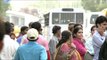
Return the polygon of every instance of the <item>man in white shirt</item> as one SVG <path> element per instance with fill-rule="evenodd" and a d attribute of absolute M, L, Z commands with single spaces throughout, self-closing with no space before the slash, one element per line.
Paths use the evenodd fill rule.
<path fill-rule="evenodd" d="M 61 35 L 61 27 L 59 26 L 54 26 L 52 30 L 53 36 L 50 41 L 49 43 L 49 47 L 51 55 L 51 60 L 54 60 L 55 51 L 56 49 L 56 45 L 58 44 L 60 35 Z"/>
<path fill-rule="evenodd" d="M 9 22 L 5 22 L 5 31 L 6 33 L 4 37 L 4 42 L 3 40 L 4 45 L 3 49 L 0 54 L 0 56 L 1 60 L 13 60 L 15 54 L 17 49 L 19 46 L 17 42 L 11 39 L 9 34 L 11 33 L 12 29 L 11 24 Z"/>

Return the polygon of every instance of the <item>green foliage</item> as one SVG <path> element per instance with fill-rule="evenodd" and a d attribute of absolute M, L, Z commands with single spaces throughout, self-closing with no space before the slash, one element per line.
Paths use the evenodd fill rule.
<path fill-rule="evenodd" d="M 106 8 L 107 8 L 107 3 L 103 3 L 105 4 L 100 4 L 98 9 L 97 7 L 97 10 L 101 10 L 100 11 Z"/>
<path fill-rule="evenodd" d="M 100 1 L 96 0 L 82 0 L 82 5 L 84 9 L 92 11 L 92 12 L 104 10 L 102 9 L 107 8 L 107 1 L 105 0 L 98 0 Z"/>
<path fill-rule="evenodd" d="M 5 16 L 5 13 L 8 8 L 9 4 L 4 2 L 3 0 L 0 0 L 0 16 Z"/>
<path fill-rule="evenodd" d="M 63 0 L 65 1 L 59 0 L 40 0 L 38 1 L 37 1 L 31 4 L 29 4 L 29 8 L 30 7 L 36 8 L 42 11 L 43 11 L 43 13 L 49 12 L 51 10 L 57 8 L 82 8 L 81 4 L 81 0 Z"/>

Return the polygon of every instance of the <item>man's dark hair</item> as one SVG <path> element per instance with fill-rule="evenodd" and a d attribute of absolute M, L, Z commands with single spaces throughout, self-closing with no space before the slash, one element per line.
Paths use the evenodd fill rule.
<path fill-rule="evenodd" d="M 74 28 L 78 28 L 78 26 L 81 26 L 81 28 L 84 27 L 80 24 L 76 24 L 75 23 Z"/>
<path fill-rule="evenodd" d="M 54 26 L 52 30 L 52 33 L 54 34 L 58 33 L 56 32 L 62 28 L 59 26 Z"/>
<path fill-rule="evenodd" d="M 13 28 L 10 22 L 5 22 L 5 28 L 6 34 L 10 34 L 12 32 L 12 28 Z"/>
<path fill-rule="evenodd" d="M 29 27 L 30 29 L 33 22 L 30 22 L 29 25 Z"/>
<path fill-rule="evenodd" d="M 31 28 L 37 29 L 37 31 L 41 31 L 42 30 L 41 25 L 39 22 L 34 22 L 31 24 Z"/>
<path fill-rule="evenodd" d="M 0 19 L 0 41 L 2 41 L 5 33 L 5 27 L 4 20 L 3 22 L 1 17 Z"/>
<path fill-rule="evenodd" d="M 75 23 L 74 22 L 70 22 L 68 25 L 68 30 L 72 32 L 74 28 Z"/>
<path fill-rule="evenodd" d="M 10 23 L 12 27 L 12 33 L 14 30 L 14 23 Z"/>
<path fill-rule="evenodd" d="M 21 28 L 21 32 L 25 31 L 25 30 L 29 28 L 26 26 L 22 26 Z"/>
<path fill-rule="evenodd" d="M 70 22 L 68 25 L 68 26 L 72 25 L 76 25 L 75 24 L 74 22 Z"/>
<path fill-rule="evenodd" d="M 100 24 L 104 22 L 107 22 L 107 18 L 103 16 L 99 16 L 99 18 L 98 16 L 95 22 L 96 27 L 98 27 L 97 24 Z"/>
<path fill-rule="evenodd" d="M 13 26 L 11 27 L 14 27 L 14 23 L 9 23 Z"/>

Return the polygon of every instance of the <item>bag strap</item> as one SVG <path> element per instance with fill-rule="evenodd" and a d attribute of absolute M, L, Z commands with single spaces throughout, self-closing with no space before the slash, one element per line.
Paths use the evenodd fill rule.
<path fill-rule="evenodd" d="M 74 47 L 72 51 L 72 47 L 70 51 L 67 55 L 67 60 L 69 60 L 69 56 L 70 58 L 76 50 Z"/>
<path fill-rule="evenodd" d="M 61 47 L 60 45 L 56 50 L 55 52 L 54 59 L 55 60 L 56 57 Z"/>

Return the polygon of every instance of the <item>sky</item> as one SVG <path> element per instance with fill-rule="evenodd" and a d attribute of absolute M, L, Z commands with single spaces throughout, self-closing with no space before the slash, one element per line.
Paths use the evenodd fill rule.
<path fill-rule="evenodd" d="M 22 1 L 18 0 L 20 1 L 14 0 L 16 1 L 10 1 L 10 6 L 11 4 L 12 9 L 17 10 L 19 10 L 21 8 L 26 7 L 30 4 L 34 2 L 32 1 Z"/>

